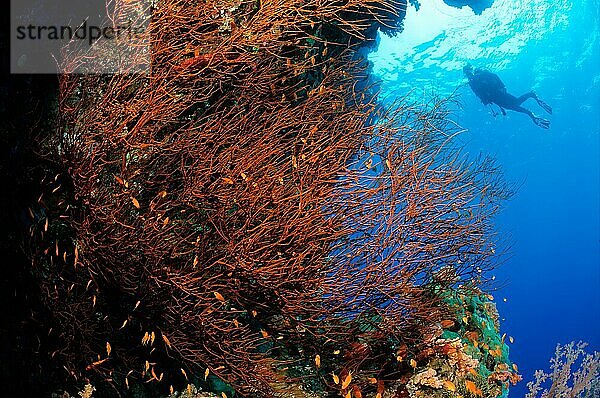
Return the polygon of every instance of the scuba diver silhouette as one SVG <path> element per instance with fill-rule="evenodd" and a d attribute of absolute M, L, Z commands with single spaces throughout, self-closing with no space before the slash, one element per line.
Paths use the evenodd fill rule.
<path fill-rule="evenodd" d="M 540 107 L 542 107 L 547 113 L 552 114 L 552 108 L 538 97 L 533 91 L 531 91 L 518 97 L 516 97 L 507 92 L 506 87 L 497 75 L 486 70 L 480 69 L 474 69 L 472 65 L 468 64 L 462 69 L 469 81 L 469 84 L 472 90 L 480 99 L 484 105 L 488 105 L 492 103 L 498 105 L 503 115 L 507 115 L 505 109 L 527 114 L 533 121 L 538 126 L 547 130 L 550 125 L 549 121 L 535 115 L 529 110 L 520 106 L 524 101 L 530 98 L 535 99 Z"/>

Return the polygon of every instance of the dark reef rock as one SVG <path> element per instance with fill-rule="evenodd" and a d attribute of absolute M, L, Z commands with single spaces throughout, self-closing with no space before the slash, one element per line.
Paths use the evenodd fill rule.
<path fill-rule="evenodd" d="M 493 4 L 493 0 L 444 0 L 445 3 L 451 6 L 455 7 L 460 8 L 464 6 L 469 6 L 473 10 L 476 15 L 481 15 L 482 11 L 488 8 Z"/>

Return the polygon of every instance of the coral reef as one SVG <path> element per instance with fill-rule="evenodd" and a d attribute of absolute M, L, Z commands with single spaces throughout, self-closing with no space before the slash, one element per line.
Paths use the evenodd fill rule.
<path fill-rule="evenodd" d="M 192 384 L 188 384 L 185 390 L 178 392 L 174 392 L 170 394 L 167 398 L 218 398 L 218 395 L 212 393 L 200 391 L 196 386 Z"/>
<path fill-rule="evenodd" d="M 406 3 L 391 1 L 211 1 L 191 4 L 181 0 L 154 1 L 151 26 L 152 74 L 62 75 L 60 82 L 60 124 L 44 144 L 45 156 L 57 165 L 42 181 L 43 191 L 30 211 L 32 271 L 51 319 L 40 340 L 66 383 L 78 386 L 91 380 L 99 391 L 171 391 L 193 385 L 222 396 L 323 396 L 333 393 L 356 396 L 402 394 L 408 384 L 417 396 L 421 388 L 452 388 L 495 393 L 516 377 L 505 365 L 508 352 L 500 342 L 494 307 L 473 289 L 484 282 L 496 247 L 491 221 L 507 191 L 491 159 L 468 164 L 450 139 L 457 131 L 442 100 L 420 108 L 406 103 L 382 110 L 370 86 L 356 49 L 379 28 L 396 29 Z M 64 67 L 67 71 L 82 60 L 74 58 Z M 121 7 L 136 7 L 139 2 L 126 0 Z M 422 376 L 411 380 L 413 370 Z"/>
<path fill-rule="evenodd" d="M 408 397 L 447 397 L 464 396 L 497 397 L 506 396 L 510 384 L 515 384 L 522 379 L 518 374 L 516 365 L 512 364 L 508 358 L 508 346 L 504 343 L 505 335 L 500 337 L 497 312 L 495 306 L 488 295 L 475 291 L 459 291 L 448 291 L 446 297 L 447 302 L 454 311 L 453 317 L 440 324 L 437 335 L 416 359 L 415 373 L 406 384 L 405 390 Z M 400 387 L 399 391 L 404 391 L 404 387 Z"/>

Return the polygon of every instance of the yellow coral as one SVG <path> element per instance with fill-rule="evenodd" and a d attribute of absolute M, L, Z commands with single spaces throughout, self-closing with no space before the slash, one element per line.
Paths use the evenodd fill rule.
<path fill-rule="evenodd" d="M 81 398 L 92 398 L 93 392 L 97 390 L 91 385 L 90 383 L 86 384 L 83 390 L 78 393 L 79 394 Z"/>

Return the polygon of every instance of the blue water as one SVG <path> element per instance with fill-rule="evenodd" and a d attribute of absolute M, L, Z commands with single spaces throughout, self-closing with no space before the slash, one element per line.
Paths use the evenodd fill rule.
<path fill-rule="evenodd" d="M 369 56 L 376 76 L 382 80 L 382 96 L 390 100 L 409 93 L 412 99 L 425 99 L 432 94 L 457 95 L 462 104 L 453 117 L 466 129 L 461 138 L 466 150 L 473 156 L 481 152 L 494 155 L 502 166 L 507 180 L 519 186 L 516 195 L 506 203 L 496 221 L 498 231 L 510 237 L 512 244 L 509 257 L 497 271 L 497 279 L 508 283 L 495 295 L 503 321 L 501 329 L 516 340 L 511 346 L 511 358 L 518 366 L 525 380 L 511 390 L 510 397 L 523 397 L 536 369 L 548 368 L 556 344 L 579 340 L 589 341 L 591 349 L 600 350 L 600 0 L 537 0 L 525 1 L 496 0 L 493 6 L 476 17 L 471 10 L 447 7 L 441 0 L 421 0 L 420 10 L 409 7 L 403 33 L 394 38 L 382 37 L 377 51 Z M 464 83 L 462 68 L 467 61 L 478 67 L 487 67 L 499 75 L 511 93 L 517 96 L 533 89 L 554 108 L 550 130 L 541 130 L 526 115 L 510 112 L 507 117 L 493 117 Z M 534 100 L 528 100 L 524 105 L 536 114 L 546 117 Z"/>

